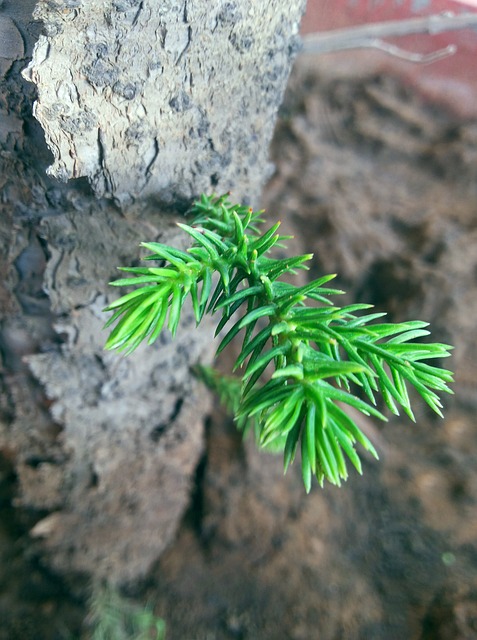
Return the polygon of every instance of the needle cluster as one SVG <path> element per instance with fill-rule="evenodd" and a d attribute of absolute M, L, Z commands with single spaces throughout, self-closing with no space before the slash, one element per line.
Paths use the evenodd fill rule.
<path fill-rule="evenodd" d="M 422 342 L 422 338 L 428 335 L 427 323 L 419 321 L 388 323 L 382 321 L 383 313 L 370 313 L 370 304 L 336 306 L 329 297 L 344 293 L 328 286 L 334 275 L 327 275 L 301 286 L 290 284 L 281 278 L 306 267 L 313 255 L 307 254 L 277 259 L 270 255 L 273 247 L 282 246 L 287 237 L 278 234 L 279 222 L 261 233 L 262 212 L 254 213 L 250 208 L 230 204 L 226 196 L 203 196 L 191 209 L 191 224 L 178 224 L 192 238 L 192 246 L 184 251 L 156 242 L 142 244 L 151 253 L 145 259 L 160 266 L 121 268 L 133 276 L 110 283 L 115 287 L 138 286 L 106 307 L 113 313 L 106 326 L 114 325 L 105 347 L 131 353 L 143 340 L 153 343 L 164 328 L 176 333 L 185 300 L 190 297 L 197 325 L 206 314 L 220 314 L 216 332 L 222 338 L 217 349 L 218 354 L 237 336 L 241 335 L 242 343 L 234 368 L 241 371 L 240 381 L 233 386 L 233 407 L 239 428 L 255 422 L 259 445 L 283 450 L 285 472 L 300 449 L 303 480 L 308 493 L 314 476 L 322 486 L 325 479 L 336 486 L 348 477 L 347 460 L 361 473 L 362 469 L 357 444 L 377 458 L 374 447 L 344 408 L 351 407 L 366 415 L 387 420 L 376 404 L 376 396 L 380 394 L 391 413 L 398 414 L 400 408 L 414 421 L 408 389 L 414 388 L 437 415 L 442 415 L 438 393 L 451 393 L 452 373 L 426 361 L 448 357 L 451 346 L 443 344 Z M 213 385 L 213 375 L 207 377 Z"/>

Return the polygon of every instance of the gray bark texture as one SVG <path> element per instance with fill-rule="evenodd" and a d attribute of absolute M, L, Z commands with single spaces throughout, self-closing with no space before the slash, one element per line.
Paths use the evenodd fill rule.
<path fill-rule="evenodd" d="M 137 263 L 141 239 L 183 244 L 172 219 L 199 192 L 232 190 L 234 199 L 256 201 L 268 171 L 268 146 L 297 44 L 297 31 L 305 1 L 199 0 L 71 0 L 0 2 L 0 298 L 1 302 L 0 455 L 8 461 L 17 476 L 17 506 L 38 515 L 31 533 L 34 547 L 48 565 L 62 573 L 83 573 L 124 585 L 144 576 L 171 539 L 188 502 L 195 469 L 203 449 L 203 423 L 210 401 L 190 373 L 192 363 L 210 358 L 211 327 L 196 331 L 191 312 L 184 313 L 179 334 L 173 343 L 166 332 L 153 347 L 141 347 L 129 358 L 102 351 L 105 339 L 103 307 L 113 298 L 107 283 L 116 277 L 116 266 Z M 21 80 L 21 70 L 34 84 Z"/>
<path fill-rule="evenodd" d="M 249 0 L 239 2 L 156 0 L 97 0 L 93 2 L 40 2 L 34 14 L 47 25 L 46 34 L 37 43 L 28 75 L 39 87 L 34 113 L 44 128 L 48 145 L 53 152 L 54 162 L 48 170 L 51 175 L 61 180 L 82 176 L 88 176 L 97 196 L 110 195 L 122 203 L 150 196 L 174 201 L 178 195 L 187 198 L 212 188 L 237 190 L 244 195 L 257 195 L 261 188 L 268 155 L 268 145 L 289 70 L 290 54 L 296 49 L 301 2 L 286 3 L 280 0 L 259 3 Z"/>

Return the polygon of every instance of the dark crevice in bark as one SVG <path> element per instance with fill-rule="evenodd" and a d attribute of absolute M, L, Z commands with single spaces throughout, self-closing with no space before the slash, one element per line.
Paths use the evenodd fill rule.
<path fill-rule="evenodd" d="M 208 454 L 206 449 L 197 466 L 195 473 L 192 493 L 189 507 L 184 518 L 184 524 L 192 528 L 200 542 L 205 542 L 203 534 L 203 521 L 205 509 L 204 484 L 208 462 Z M 208 430 L 208 424 L 209 419 L 207 419 L 206 426 L 206 434 Z"/>
<path fill-rule="evenodd" d="M 170 415 L 167 421 L 161 423 L 156 426 L 151 430 L 150 435 L 151 440 L 155 443 L 159 442 L 162 436 L 170 429 L 177 419 L 182 408 L 184 403 L 184 399 L 180 396 L 176 401 L 173 410 Z"/>

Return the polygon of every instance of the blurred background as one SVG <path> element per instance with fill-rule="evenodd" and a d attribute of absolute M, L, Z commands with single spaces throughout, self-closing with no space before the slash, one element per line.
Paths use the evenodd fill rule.
<path fill-rule="evenodd" d="M 289 251 L 315 253 L 308 277 L 337 272 L 337 287 L 347 291 L 346 300 L 372 303 L 392 321 L 420 319 L 431 323 L 432 339 L 456 345 L 451 360 L 441 364 L 455 371 L 455 395 L 444 398 L 445 419 L 437 418 L 419 398 L 415 398 L 416 423 L 393 415 L 385 425 L 361 418 L 361 426 L 377 446 L 380 462 L 365 458 L 363 478 L 354 473 L 341 489 L 329 486 L 304 494 L 298 464 L 283 477 L 281 458 L 258 452 L 250 440 L 243 442 L 229 417 L 217 406 L 206 426 L 206 451 L 197 471 L 195 490 L 174 544 L 165 552 L 147 581 L 128 594 L 154 605 L 155 612 L 167 621 L 167 640 L 477 640 L 477 330 L 477 32 L 475 27 L 431 35 L 423 33 L 384 40 L 407 52 L 427 55 L 455 44 L 457 53 L 430 64 L 416 64 L 374 49 L 358 49 L 325 54 L 299 53 L 281 110 L 271 151 L 275 169 L 262 197 L 269 221 L 282 220 L 284 233 L 294 234 Z M 86 604 L 40 567 L 25 561 L 24 549 L 16 539 L 21 524 L 8 512 L 12 525 L 2 540 L 2 606 L 12 617 L 0 623 L 0 639 L 78 638 Z M 303 35 L 383 21 L 422 18 L 447 12 L 477 12 L 477 3 L 436 0 L 310 0 L 303 24 Z M 3 487 L 3 505 L 11 498 Z"/>

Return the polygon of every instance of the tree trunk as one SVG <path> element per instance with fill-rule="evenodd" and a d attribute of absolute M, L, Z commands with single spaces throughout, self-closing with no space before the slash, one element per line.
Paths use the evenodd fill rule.
<path fill-rule="evenodd" d="M 232 190 L 234 199 L 255 202 L 270 169 L 266 159 L 273 126 L 297 44 L 298 26 L 305 0 L 271 0 L 267 2 L 208 0 L 59 0 L 38 3 L 33 16 L 43 24 L 43 36 L 32 19 L 33 1 L 0 4 L 0 175 L 1 309 L 0 454 L 11 462 L 18 482 L 16 505 L 37 513 L 38 520 L 31 532 L 39 552 L 56 571 L 91 574 L 122 584 L 141 578 L 170 541 L 187 504 L 196 465 L 203 449 L 203 419 L 209 403 L 189 372 L 191 364 L 210 355 L 211 328 L 194 329 L 193 313 L 186 313 L 174 343 L 166 332 L 154 347 L 141 347 L 128 359 L 104 351 L 103 309 L 112 295 L 108 285 L 118 265 L 137 263 L 141 239 L 181 243 L 172 219 L 200 192 Z M 36 41 L 32 64 L 24 74 L 36 84 L 37 98 L 33 111 L 43 130 L 53 161 L 37 124 L 31 116 L 35 87 L 19 76 Z"/>

